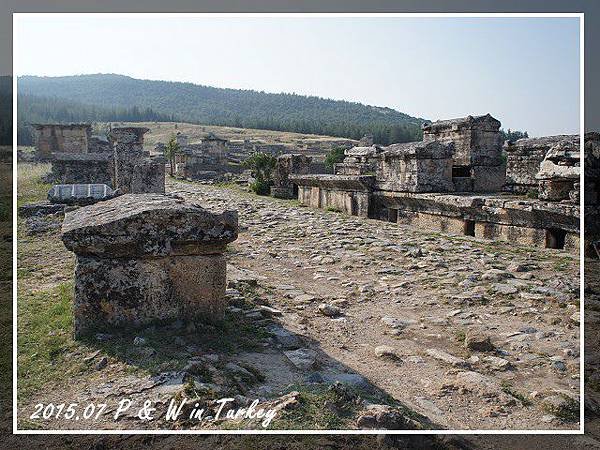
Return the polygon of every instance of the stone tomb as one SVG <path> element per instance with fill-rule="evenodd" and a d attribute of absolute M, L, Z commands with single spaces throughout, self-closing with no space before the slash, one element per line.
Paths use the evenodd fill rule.
<path fill-rule="evenodd" d="M 161 157 L 150 157 L 149 153 L 143 149 L 144 135 L 150 129 L 142 127 L 118 127 L 110 130 L 110 137 L 114 144 L 114 186 L 124 193 L 165 193 L 165 159 Z"/>
<path fill-rule="evenodd" d="M 538 198 L 545 200 L 556 201 L 568 200 L 579 203 L 580 177 L 580 152 L 578 139 L 561 141 L 548 150 L 543 161 L 540 165 L 540 169 L 536 176 L 539 181 L 539 193 Z"/>
<path fill-rule="evenodd" d="M 576 145 L 579 141 L 579 136 L 573 135 L 560 135 L 558 136 L 549 136 L 534 138 L 525 138 L 514 141 L 506 141 L 503 148 L 507 158 L 506 167 L 506 177 L 504 190 L 520 194 L 534 193 L 538 191 L 539 180 L 536 178 L 543 160 L 550 149 L 564 141 L 572 143 Z"/>
<path fill-rule="evenodd" d="M 118 193 L 105 184 L 64 184 L 60 185 L 55 185 L 48 191 L 47 198 L 50 203 L 74 205 L 88 205 L 115 197 Z"/>
<path fill-rule="evenodd" d="M 459 192 L 496 192 L 501 190 L 505 181 L 505 166 L 502 160 L 502 145 L 501 136 L 499 131 L 501 123 L 488 114 L 481 116 L 470 116 L 454 119 L 438 121 L 423 125 L 423 142 L 437 141 L 444 143 L 452 143 L 454 147 L 453 158 L 453 175 L 454 191 Z"/>
<path fill-rule="evenodd" d="M 62 239 L 65 246 L 76 254 L 74 303 L 73 308 L 76 337 L 114 326 L 140 326 L 156 320 L 189 319 L 202 318 L 215 321 L 221 318 L 225 307 L 226 261 L 223 254 L 227 243 L 237 240 L 238 220 L 236 211 L 227 211 L 217 214 L 177 197 L 154 194 L 126 194 L 119 197 L 67 213 L 62 228 Z"/>

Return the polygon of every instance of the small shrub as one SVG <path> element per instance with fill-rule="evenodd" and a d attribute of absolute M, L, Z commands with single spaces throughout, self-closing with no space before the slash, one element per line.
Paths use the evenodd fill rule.
<path fill-rule="evenodd" d="M 250 184 L 250 189 L 255 193 L 258 195 L 262 195 L 264 196 L 269 195 L 270 191 L 270 183 L 266 181 L 262 180 L 257 180 Z"/>

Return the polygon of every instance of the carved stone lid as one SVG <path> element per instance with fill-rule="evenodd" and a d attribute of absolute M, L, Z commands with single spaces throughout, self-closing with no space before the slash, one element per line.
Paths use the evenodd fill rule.
<path fill-rule="evenodd" d="M 217 213 L 211 212 L 194 203 L 187 202 L 178 197 L 158 194 L 128 194 L 98 203 L 67 213 L 62 228 L 62 240 L 66 247 L 77 254 L 91 255 L 114 258 L 121 257 L 142 257 L 220 253 L 224 250 L 226 244 L 237 239 L 238 229 L 237 211 L 227 211 Z"/>

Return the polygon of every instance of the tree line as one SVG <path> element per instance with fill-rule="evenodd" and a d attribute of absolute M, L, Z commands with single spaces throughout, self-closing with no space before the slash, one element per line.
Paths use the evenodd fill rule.
<path fill-rule="evenodd" d="M 134 79 L 126 76 L 110 74 L 98 74 L 66 77 L 22 77 L 18 79 L 19 91 L 26 94 L 50 96 L 97 106 L 101 108 L 126 107 L 135 104 L 142 108 L 148 107 L 164 114 L 174 114 L 186 122 L 225 126 L 325 135 L 343 138 L 358 139 L 367 133 L 373 134 L 375 142 L 382 145 L 419 140 L 421 136 L 421 125 L 425 119 L 416 118 L 390 108 L 378 107 L 358 103 L 290 93 L 270 93 L 248 90 L 218 88 L 187 83 Z"/>
<path fill-rule="evenodd" d="M 109 109 L 96 106 L 83 104 L 53 97 L 45 97 L 23 94 L 18 94 L 17 126 L 17 141 L 19 145 L 34 145 L 35 132 L 31 124 L 40 123 L 115 122 L 174 122 L 179 120 L 172 115 L 158 113 L 149 107 L 141 108 L 137 106 L 132 106 L 128 108 L 115 108 Z"/>

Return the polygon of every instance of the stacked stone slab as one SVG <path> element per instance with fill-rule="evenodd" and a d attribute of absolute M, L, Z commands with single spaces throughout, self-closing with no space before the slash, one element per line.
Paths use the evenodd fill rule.
<path fill-rule="evenodd" d="M 501 123 L 489 114 L 481 116 L 469 116 L 462 118 L 439 121 L 423 125 L 423 142 L 437 141 L 454 144 L 453 163 L 453 179 L 455 191 L 460 192 L 496 192 L 501 190 L 505 179 L 505 166 L 502 159 L 502 142 L 499 130 Z"/>
<path fill-rule="evenodd" d="M 99 137 L 91 136 L 91 124 L 35 124 L 36 136 L 36 155 L 38 159 L 50 161 L 52 165 L 48 180 L 53 183 L 66 184 L 97 183 L 112 185 L 113 171 L 112 149 L 107 141 Z"/>
<path fill-rule="evenodd" d="M 52 160 L 49 181 L 61 184 L 84 184 L 88 183 L 97 184 L 107 184 L 112 186 L 114 168 L 112 154 L 108 153 L 82 153 L 78 154 L 58 153 L 54 153 Z"/>
<path fill-rule="evenodd" d="M 387 147 L 379 156 L 376 175 L 376 187 L 380 190 L 385 190 L 407 192 L 450 192 L 454 190 L 452 178 L 453 150 L 453 145 L 435 141 L 431 142 L 417 142 L 401 144 L 394 144 Z"/>
<path fill-rule="evenodd" d="M 540 169 L 541 164 L 549 150 L 561 141 L 570 141 L 577 142 L 580 137 L 572 135 L 560 135 L 535 138 L 526 138 L 515 141 L 506 141 L 504 145 L 503 149 L 506 154 L 506 181 L 503 190 L 519 194 L 537 193 L 539 181 L 535 178 Z"/>
<path fill-rule="evenodd" d="M 579 139 L 572 139 L 570 140 L 562 140 L 558 142 L 549 149 L 544 159 L 540 165 L 540 169 L 536 176 L 539 182 L 538 187 L 538 198 L 544 200 L 557 201 L 568 200 L 579 203 L 580 175 L 580 151 Z"/>
<path fill-rule="evenodd" d="M 345 157 L 342 163 L 334 164 L 334 173 L 340 175 L 360 175 L 375 174 L 379 161 L 378 157 L 382 150 L 381 147 L 374 145 L 368 146 L 358 146 L 347 149 L 344 152 Z"/>
<path fill-rule="evenodd" d="M 273 185 L 271 188 L 271 195 L 278 198 L 291 199 L 296 197 L 297 193 L 294 188 L 295 185 L 290 181 L 289 176 L 293 174 L 308 174 L 311 170 L 311 164 L 312 158 L 301 154 L 286 154 L 278 157 L 274 171 L 273 180 Z"/>
<path fill-rule="evenodd" d="M 165 193 L 165 161 L 163 157 L 150 157 L 148 152 L 143 150 L 143 136 L 150 129 L 142 127 L 120 127 L 111 129 L 110 137 L 114 145 L 114 186 L 122 193 Z"/>
<path fill-rule="evenodd" d="M 194 319 L 217 320 L 222 317 L 225 304 L 226 262 L 223 254 L 228 243 L 237 239 L 238 227 L 237 212 L 214 213 L 179 198 L 155 194 L 127 194 L 117 198 L 81 208 L 66 214 L 62 230 L 62 239 L 66 247 L 76 254 L 74 307 L 75 337 L 114 326 L 140 326 L 157 320 Z"/>

